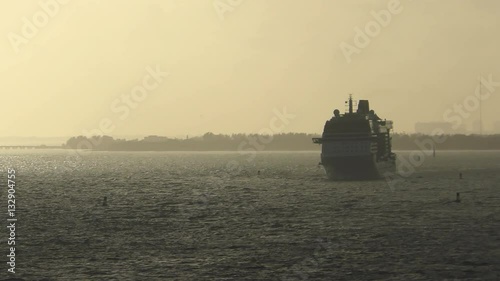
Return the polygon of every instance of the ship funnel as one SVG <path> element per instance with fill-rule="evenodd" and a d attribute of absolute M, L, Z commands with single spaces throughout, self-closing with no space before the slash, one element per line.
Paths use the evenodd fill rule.
<path fill-rule="evenodd" d="M 369 101 L 367 100 L 359 100 L 358 104 L 358 108 L 357 112 L 361 114 L 368 114 L 370 110 L 369 109 Z"/>

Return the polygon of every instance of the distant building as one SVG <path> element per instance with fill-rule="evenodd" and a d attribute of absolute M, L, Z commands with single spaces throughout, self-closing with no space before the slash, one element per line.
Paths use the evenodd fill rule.
<path fill-rule="evenodd" d="M 146 142 L 150 142 L 154 143 L 159 142 L 164 142 L 168 140 L 168 138 L 167 137 L 161 136 L 152 135 L 150 136 L 145 137 L 143 141 Z"/>
<path fill-rule="evenodd" d="M 463 133 L 458 130 L 454 130 L 452 124 L 453 123 L 445 122 L 419 122 L 415 124 L 415 132 L 417 133 L 430 135 L 436 133 L 435 130 L 438 129 L 440 130 L 437 132 L 442 132 L 445 134 L 452 134 Z"/>

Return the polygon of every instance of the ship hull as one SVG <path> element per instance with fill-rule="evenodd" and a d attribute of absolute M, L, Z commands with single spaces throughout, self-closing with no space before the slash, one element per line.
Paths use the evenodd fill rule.
<path fill-rule="evenodd" d="M 390 132 L 392 129 L 392 121 L 379 118 L 375 112 L 369 109 L 369 105 L 368 100 L 360 100 L 358 104 L 358 109 L 354 113 L 352 96 L 348 99 L 349 111 L 342 115 L 338 109 L 334 110 L 334 116 L 325 122 L 323 133 L 321 138 L 313 138 L 313 142 L 322 145 L 321 154 L 321 162 L 329 179 L 334 180 L 367 180 L 380 179 L 389 172 L 395 173 L 396 167 L 395 154 L 390 150 L 392 149 Z"/>
<path fill-rule="evenodd" d="M 353 156 L 349 157 L 322 157 L 322 164 L 329 180 L 371 180 L 383 178 L 385 172 L 394 172 L 396 168 L 395 161 L 393 158 L 386 161 L 375 161 L 374 156 Z"/>

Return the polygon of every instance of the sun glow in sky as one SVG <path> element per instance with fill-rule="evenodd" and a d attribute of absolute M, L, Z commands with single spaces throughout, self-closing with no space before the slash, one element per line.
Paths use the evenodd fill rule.
<path fill-rule="evenodd" d="M 443 121 L 443 114 L 475 93 L 479 74 L 500 82 L 500 2 L 495 0 L 386 1 L 252 0 L 235 1 L 159 0 L 74 0 L 70 1 L 42 0 L 38 1 L 10 1 L 3 3 L 0 12 L 0 58 L 2 110 L 0 136 L 66 136 L 79 135 L 100 127 L 104 119 L 112 129 L 110 135 L 160 135 L 173 136 L 202 134 L 206 132 L 223 133 L 257 132 L 268 126 L 275 109 L 289 111 L 296 117 L 284 128 L 284 132 L 320 133 L 326 120 L 336 107 L 344 111 L 344 103 L 350 92 L 358 99 L 369 99 L 371 107 L 383 118 L 392 119 L 398 132 L 412 132 L 417 121 Z M 486 130 L 500 120 L 494 106 L 500 104 L 500 85 L 490 87 L 495 90 L 483 104 L 483 119 Z M 470 124 L 479 118 L 475 108 L 464 121 Z M 156 81 L 150 71 L 157 68 L 163 73 Z M 341 45 L 356 48 L 348 57 Z M 120 105 L 128 108 L 128 116 L 116 109 Z M 397 4 L 397 13 L 382 13 Z M 369 24 L 378 19 L 379 30 Z M 126 101 L 135 90 L 136 98 Z"/>

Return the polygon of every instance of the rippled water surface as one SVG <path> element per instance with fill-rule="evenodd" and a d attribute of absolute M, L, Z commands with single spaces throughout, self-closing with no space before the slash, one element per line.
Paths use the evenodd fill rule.
<path fill-rule="evenodd" d="M 404 160 L 400 162 L 404 177 L 393 175 L 392 181 L 332 182 L 326 180 L 322 169 L 318 167 L 319 152 L 260 153 L 255 157 L 233 153 L 192 153 L 94 152 L 78 157 L 63 150 L 1 151 L 2 198 L 0 207 L 6 211 L 7 191 L 7 168 L 14 167 L 17 172 L 16 276 L 9 275 L 4 261 L 0 274 L 0 278 L 15 277 L 31 280 L 46 278 L 50 280 L 500 280 L 500 152 L 438 152 L 436 158 L 423 157 L 417 167 Z M 7 253 L 8 246 L 4 238 L 2 244 L 2 253 Z M 461 203 L 455 202 L 456 192 L 460 192 Z M 7 237 L 8 231 L 3 227 L 3 237 Z M 104 195 L 109 205 L 102 205 Z M 408 152 L 400 152 L 402 156 L 408 158 Z M 459 171 L 464 175 L 462 181 L 458 177 Z"/>

